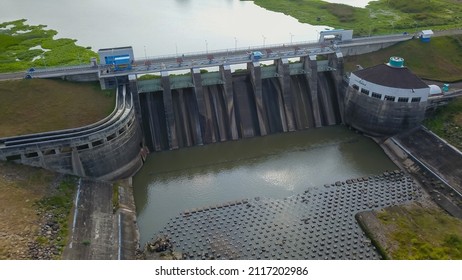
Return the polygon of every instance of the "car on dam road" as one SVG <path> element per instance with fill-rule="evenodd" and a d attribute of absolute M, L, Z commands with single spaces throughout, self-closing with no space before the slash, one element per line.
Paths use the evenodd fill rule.
<path fill-rule="evenodd" d="M 251 59 L 253 61 L 257 61 L 263 57 L 263 53 L 260 51 L 252 51 L 254 52 L 250 52 L 248 53 L 249 59 Z"/>

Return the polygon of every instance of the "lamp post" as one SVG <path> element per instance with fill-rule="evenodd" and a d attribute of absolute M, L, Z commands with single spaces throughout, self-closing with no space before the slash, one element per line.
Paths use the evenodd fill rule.
<path fill-rule="evenodd" d="M 389 22 L 391 23 L 392 27 L 392 35 L 394 32 L 394 21 Z"/>
<path fill-rule="evenodd" d="M 265 44 L 266 38 L 263 34 L 262 36 L 263 40 L 263 47 L 265 47 Z"/>
<path fill-rule="evenodd" d="M 289 32 L 290 36 L 290 43 L 292 46 L 294 34 L 290 33 Z"/>
<path fill-rule="evenodd" d="M 235 51 L 237 51 L 237 39 L 238 38 L 234 37 L 235 45 Z"/>
<path fill-rule="evenodd" d="M 146 60 L 147 62 L 147 57 L 146 46 L 144 46 L 145 62 Z"/>
<path fill-rule="evenodd" d="M 208 42 L 209 41 L 205 40 L 206 48 L 206 52 L 208 55 Z"/>

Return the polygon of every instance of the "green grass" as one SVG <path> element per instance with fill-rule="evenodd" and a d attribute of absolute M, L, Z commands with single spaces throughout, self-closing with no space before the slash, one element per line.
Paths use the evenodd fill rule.
<path fill-rule="evenodd" d="M 437 37 L 431 39 L 430 43 L 423 43 L 417 39 L 399 43 L 390 47 L 375 52 L 357 56 L 349 56 L 345 57 L 345 71 L 352 71 L 356 70 L 356 65 L 360 65 L 364 67 L 368 67 L 387 62 L 391 56 L 397 56 L 405 58 L 405 65 L 414 73 L 420 77 L 426 79 L 448 82 L 462 81 L 462 35 L 455 36 Z"/>
<path fill-rule="evenodd" d="M 72 208 L 73 204 L 73 198 L 75 191 L 76 181 L 76 177 L 67 177 L 61 181 L 57 189 L 51 196 L 47 196 L 39 201 L 37 203 L 40 209 L 46 213 L 52 213 L 57 222 L 59 226 L 58 236 L 60 237 L 60 241 L 55 241 L 59 246 L 61 253 L 66 244 L 69 231 L 69 222 L 70 212 Z"/>
<path fill-rule="evenodd" d="M 441 137 L 445 139 L 451 144 L 460 150 L 462 150 L 462 98 L 458 98 L 447 105 L 448 106 L 439 107 L 436 112 L 432 116 L 425 120 L 424 125 L 432 131 Z"/>
<path fill-rule="evenodd" d="M 160 75 L 150 74 L 146 74 L 138 77 L 138 81 L 149 80 L 156 79 L 160 79 L 161 77 Z"/>
<path fill-rule="evenodd" d="M 395 229 L 387 232 L 391 235 L 387 237 L 397 243 L 397 246 L 392 247 L 391 251 L 387 252 L 392 259 L 462 259 L 462 221 L 450 216 L 441 210 L 434 208 L 427 209 L 422 207 L 393 207 L 385 209 L 377 215 L 380 221 L 386 226 L 391 226 Z"/>
<path fill-rule="evenodd" d="M 101 91 L 98 83 L 78 83 L 47 79 L 30 79 L 28 80 L 15 80 L 0 82 L 0 137 L 4 137 L 48 131 L 72 128 L 90 124 L 102 119 L 111 113 L 115 105 L 114 90 L 108 91 Z"/>
<path fill-rule="evenodd" d="M 335 28 L 353 29 L 356 36 L 375 34 L 386 34 L 394 32 L 413 32 L 417 29 L 421 30 L 426 29 L 433 29 L 438 30 L 454 28 L 460 28 L 462 25 L 462 4 L 460 1 L 448 0 L 418 0 L 414 1 L 402 0 L 382 0 L 370 2 L 366 8 L 358 8 L 339 4 L 329 3 L 319 0 L 254 0 L 256 4 L 267 9 L 283 13 L 294 17 L 301 22 L 316 25 L 326 25 Z"/>
<path fill-rule="evenodd" d="M 97 57 L 96 53 L 92 51 L 90 47 L 82 47 L 75 44 L 76 40 L 64 38 L 54 40 L 54 36 L 58 33 L 54 30 L 47 30 L 45 25 L 37 25 L 37 26 L 25 24 L 25 19 L 15 21 L 0 23 L 0 72 L 10 72 L 26 70 L 31 67 L 39 68 L 44 67 L 83 64 L 90 63 L 90 58 Z M 34 49 L 39 46 L 43 49 Z M 6 29 L 8 25 L 13 27 Z M 47 51 L 41 50 L 46 49 Z"/>

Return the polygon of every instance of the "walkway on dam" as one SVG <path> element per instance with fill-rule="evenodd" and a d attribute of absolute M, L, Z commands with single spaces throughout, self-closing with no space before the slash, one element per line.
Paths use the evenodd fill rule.
<path fill-rule="evenodd" d="M 355 215 L 360 212 L 381 209 L 389 206 L 403 204 L 420 199 L 422 192 L 412 178 L 399 171 L 392 171 L 381 175 L 350 180 L 307 190 L 303 193 L 283 199 L 257 198 L 186 211 L 169 222 L 158 236 L 166 236 L 173 246 L 172 250 L 182 253 L 184 259 L 381 259 L 380 255 L 357 223 Z M 154 257 L 148 254 L 147 258 Z"/>

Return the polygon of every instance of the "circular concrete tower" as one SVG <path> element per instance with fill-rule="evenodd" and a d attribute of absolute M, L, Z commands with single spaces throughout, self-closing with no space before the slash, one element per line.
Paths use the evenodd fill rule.
<path fill-rule="evenodd" d="M 345 123 L 366 134 L 374 136 L 390 136 L 419 125 L 424 118 L 427 104 L 427 100 L 430 93 L 430 87 L 408 69 L 404 64 L 404 59 L 399 57 L 391 57 L 388 63 L 377 65 L 372 67 L 359 70 L 351 73 L 345 97 Z"/>

